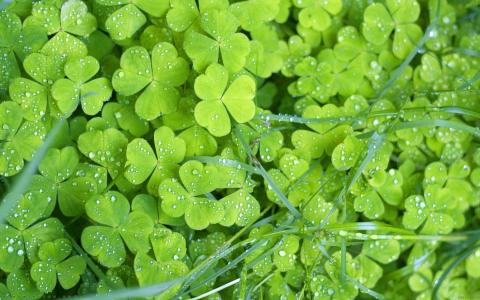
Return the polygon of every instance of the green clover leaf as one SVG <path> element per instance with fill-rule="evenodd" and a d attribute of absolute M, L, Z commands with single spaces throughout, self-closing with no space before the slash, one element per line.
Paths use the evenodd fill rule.
<path fill-rule="evenodd" d="M 189 73 L 188 63 L 182 57 L 178 57 L 176 49 L 172 44 L 166 43 L 159 43 L 152 49 L 151 60 L 146 49 L 138 46 L 132 47 L 125 51 L 121 58 L 120 64 L 121 68 L 114 73 L 112 80 L 113 87 L 119 93 L 127 96 L 135 94 L 145 88 L 138 98 L 135 106 L 135 110 L 138 115 L 144 119 L 148 120 L 152 120 L 164 114 L 172 113 L 177 109 L 177 105 L 180 98 L 179 92 L 176 88 L 183 84 L 187 80 Z"/>
<path fill-rule="evenodd" d="M 60 111 L 67 116 L 70 116 L 76 109 L 80 101 L 83 111 L 88 115 L 95 115 L 102 109 L 103 103 L 109 99 L 112 93 L 112 89 L 109 80 L 103 77 L 89 81 L 98 71 L 100 66 L 97 60 L 90 56 L 82 58 L 69 59 L 65 65 L 65 73 L 69 79 L 62 79 L 58 80 L 53 84 L 51 92 L 53 97 L 56 101 L 56 104 Z"/>
<path fill-rule="evenodd" d="M 69 289 L 75 286 L 78 282 L 86 267 L 86 261 L 81 257 L 76 255 L 69 257 L 72 250 L 72 248 L 69 241 L 65 239 L 58 239 L 51 242 L 47 242 L 41 245 L 39 249 L 39 255 L 40 261 L 35 262 L 32 266 L 30 272 L 32 279 L 36 284 L 37 288 L 44 293 L 51 293 L 56 286 L 57 280 L 64 289 Z"/>
<path fill-rule="evenodd" d="M 330 212 L 334 204 L 325 201 L 324 197 L 317 195 L 307 202 L 302 208 L 302 214 L 304 218 L 314 225 L 319 225 Z M 334 223 L 337 219 L 338 215 L 338 211 L 336 210 L 328 217 L 327 224 Z"/>
<path fill-rule="evenodd" d="M 12 272 L 19 269 L 23 265 L 26 255 L 32 264 L 39 260 L 38 255 L 38 249 L 43 243 L 63 237 L 63 225 L 58 219 L 52 218 L 37 222 L 42 217 L 44 212 L 37 208 L 38 204 L 32 202 L 33 196 L 28 199 L 28 195 L 17 207 L 17 211 L 24 212 L 22 215 L 16 212 L 9 217 L 9 223 L 17 223 L 12 226 L 8 225 L 3 225 L 0 229 L 1 244 L 0 253 L 0 268 L 7 272 Z M 19 219 L 24 219 L 28 218 L 28 224 Z M 33 214 L 28 215 L 31 209 Z M 27 215 L 24 214 L 27 210 Z"/>
<path fill-rule="evenodd" d="M 455 207 L 454 197 L 448 189 L 435 186 L 427 186 L 424 192 L 424 196 L 417 195 L 413 195 L 405 199 L 405 207 L 406 211 L 403 217 L 403 223 L 406 228 L 411 229 L 418 229 L 422 224 L 421 233 L 430 234 L 440 233 L 444 234 L 448 233 L 453 229 L 454 221 L 451 215 L 451 209 Z"/>
<path fill-rule="evenodd" d="M 172 217 L 179 217 L 185 215 L 185 220 L 188 226 L 193 229 L 198 230 L 206 228 L 209 224 L 213 224 L 221 222 L 224 216 L 224 206 L 218 201 L 197 197 L 210 192 L 216 188 L 215 181 L 217 170 L 214 166 L 205 166 L 200 162 L 191 160 L 185 163 L 179 168 L 179 174 L 182 184 L 174 178 L 164 180 L 159 187 L 159 195 L 162 200 L 161 207 L 166 214 Z"/>
<path fill-rule="evenodd" d="M 376 45 L 381 45 L 385 43 L 394 29 L 395 31 L 392 48 L 393 53 L 399 58 L 403 59 L 408 55 L 415 46 L 417 42 L 422 36 L 422 30 L 418 25 L 414 24 L 420 15 L 420 6 L 416 0 L 404 0 L 400 1 L 388 0 L 385 4 L 378 3 L 372 4 L 365 9 L 364 16 L 364 20 L 362 32 L 366 40 Z"/>
<path fill-rule="evenodd" d="M 362 251 L 363 254 L 378 262 L 383 264 L 387 264 L 393 261 L 397 260 L 400 254 L 400 246 L 398 240 L 368 240 L 363 244 Z"/>
<path fill-rule="evenodd" d="M 111 176 L 115 178 L 123 173 L 125 158 L 125 154 L 128 140 L 122 132 L 114 128 L 110 128 L 103 130 L 92 130 L 81 134 L 78 139 L 78 148 L 80 152 L 93 161 L 106 168 Z"/>
<path fill-rule="evenodd" d="M 101 264 L 107 267 L 118 267 L 123 263 L 126 257 L 125 243 L 132 253 L 139 253 L 146 252 L 150 249 L 149 240 L 149 236 L 153 229 L 153 221 L 145 214 L 141 212 L 130 212 L 130 205 L 127 199 L 120 192 L 109 192 L 96 196 L 87 201 L 85 206 L 86 212 L 89 217 L 101 225 L 96 225 L 87 227 L 83 230 L 81 238 L 82 245 L 87 253 L 96 257 Z"/>
<path fill-rule="evenodd" d="M 201 72 L 210 65 L 218 63 L 220 57 L 223 64 L 229 72 L 238 72 L 243 68 L 250 50 L 249 39 L 242 33 L 236 33 L 239 24 L 234 15 L 225 10 L 211 10 L 201 14 L 200 19 L 200 27 L 204 30 L 207 35 L 198 32 L 194 30 L 187 31 L 184 42 L 184 48 L 186 53 L 193 62 L 194 70 Z"/>
<path fill-rule="evenodd" d="M 291 270 L 295 267 L 296 261 L 296 253 L 299 249 L 299 237 L 292 235 L 287 235 L 280 241 L 280 245 L 277 250 L 273 253 L 273 262 L 279 271 L 283 272 Z"/>
<path fill-rule="evenodd" d="M 200 75 L 195 81 L 195 93 L 202 100 L 196 105 L 194 114 L 195 118 L 199 125 L 207 128 L 212 135 L 219 137 L 227 135 L 231 130 L 230 114 L 237 123 L 244 123 L 249 121 L 254 117 L 255 111 L 255 105 L 253 101 L 255 94 L 255 81 L 246 75 L 241 75 L 235 79 L 228 85 L 228 72 L 226 68 L 217 64 L 213 64 L 206 69 L 205 74 Z"/>
<path fill-rule="evenodd" d="M 200 126 L 195 125 L 185 130 L 178 135 L 179 138 L 183 139 L 186 145 L 186 151 L 185 156 L 209 156 L 214 155 L 217 151 L 218 146 L 215 138 L 206 130 Z"/>
<path fill-rule="evenodd" d="M 45 28 L 48 34 L 51 35 L 60 31 L 64 31 L 76 35 L 83 36 L 87 36 L 96 30 L 97 24 L 95 16 L 88 12 L 88 7 L 83 1 L 77 0 L 68 0 L 59 7 L 57 4 L 52 1 L 40 1 L 33 4 L 31 16 L 25 19 L 25 25 L 28 26 Z"/>
<path fill-rule="evenodd" d="M 93 174 L 87 174 L 90 176 L 75 176 L 79 165 L 79 157 L 75 148 L 71 147 L 66 147 L 62 149 L 50 149 L 45 156 L 39 166 L 39 170 L 45 179 L 46 184 L 53 186 L 47 200 L 55 202 L 58 198 L 59 207 L 63 214 L 67 216 L 80 216 L 84 211 L 84 204 L 89 198 L 97 193 L 98 181 L 106 182 L 106 172 L 100 172 Z"/>
<path fill-rule="evenodd" d="M 235 15 L 239 21 L 241 26 L 247 31 L 251 31 L 259 26 L 263 23 L 269 22 L 275 19 L 279 12 L 280 7 L 279 4 L 280 0 L 270 0 L 266 1 L 260 0 L 251 0 L 249 1 L 242 1 L 234 3 L 229 7 L 229 11 Z"/>
<path fill-rule="evenodd" d="M 133 140 L 128 144 L 126 152 L 127 161 L 126 163 L 125 178 L 134 184 L 139 184 L 145 181 L 151 176 L 150 180 L 148 184 L 148 189 L 152 194 L 156 194 L 159 185 L 164 179 L 173 177 L 177 173 L 178 164 L 182 162 L 185 156 L 186 149 L 186 145 L 183 139 L 176 137 L 174 133 L 169 127 L 164 126 L 155 130 L 154 137 L 155 153 L 146 140 L 139 138 Z"/>
<path fill-rule="evenodd" d="M 24 269 L 20 269 L 13 272 L 8 275 L 6 280 L 6 284 L 11 295 L 15 299 L 40 299 L 43 295 L 43 293 L 37 289 L 35 283 L 31 278 L 28 270 Z"/>
<path fill-rule="evenodd" d="M 260 206 L 258 202 L 247 190 L 243 189 L 239 189 L 233 193 L 228 195 L 224 197 L 219 201 L 224 207 L 225 212 L 222 221 L 219 223 L 224 226 L 231 226 L 235 224 L 239 226 L 246 226 L 251 222 L 257 219 L 260 214 Z"/>
<path fill-rule="evenodd" d="M 106 6 L 114 6 L 123 5 L 112 13 L 105 22 L 105 27 L 106 29 L 114 40 L 123 40 L 131 37 L 145 24 L 147 20 L 146 16 L 142 12 L 142 11 L 154 17 L 160 17 L 165 14 L 169 7 L 169 1 L 163 0 L 136 0 L 132 1 L 126 0 L 115 1 L 111 0 L 97 0 L 97 3 Z"/>
<path fill-rule="evenodd" d="M 331 15 L 335 15 L 339 13 L 342 9 L 343 5 L 342 0 L 333 0 L 321 1 L 321 2 L 313 0 L 304 1 L 300 0 L 296 0 L 292 2 L 296 6 L 301 8 L 299 15 L 299 21 L 301 25 L 307 28 L 311 28 L 317 31 L 324 31 L 328 29 L 332 24 Z"/>

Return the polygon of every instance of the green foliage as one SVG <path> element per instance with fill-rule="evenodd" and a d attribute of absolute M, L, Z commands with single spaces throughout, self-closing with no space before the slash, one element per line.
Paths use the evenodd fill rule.
<path fill-rule="evenodd" d="M 356 0 L 13 0 L 0 5 L 0 167 L 0 219 L 0 299 L 80 298 L 119 299 L 456 299 L 479 298 L 480 149 L 478 145 L 480 110 L 480 45 L 478 1 Z"/>

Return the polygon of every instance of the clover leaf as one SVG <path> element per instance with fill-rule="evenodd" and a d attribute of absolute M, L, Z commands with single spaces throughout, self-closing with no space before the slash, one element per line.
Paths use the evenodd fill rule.
<path fill-rule="evenodd" d="M 125 0 L 116 1 L 112 0 L 95 0 L 98 4 L 106 6 L 121 6 L 111 14 L 105 22 L 106 29 L 114 40 L 123 40 L 131 37 L 145 24 L 147 20 L 146 16 L 142 12 L 142 11 L 154 17 L 160 17 L 165 14 L 169 7 L 169 1 L 161 0 L 153 0 L 149 1 L 141 0 L 137 0 L 133 1 Z"/>
<path fill-rule="evenodd" d="M 10 293 L 13 298 L 22 299 L 40 299 L 44 294 L 36 288 L 35 283 L 30 276 L 28 270 L 24 269 L 19 269 L 7 275 L 6 281 L 6 285 Z"/>
<path fill-rule="evenodd" d="M 78 282 L 86 267 L 86 261 L 81 257 L 76 255 L 70 256 L 72 249 L 70 242 L 66 239 L 58 239 L 54 241 L 43 243 L 39 249 L 39 255 L 40 261 L 35 262 L 32 266 L 30 271 L 33 281 L 35 281 L 37 288 L 44 293 L 51 293 L 56 286 L 57 280 L 64 289 L 69 289 L 75 286 Z"/>
<path fill-rule="evenodd" d="M 364 20 L 362 32 L 368 42 L 378 45 L 385 44 L 391 33 L 395 28 L 395 32 L 392 49 L 393 53 L 399 58 L 405 58 L 415 46 L 416 42 L 422 37 L 422 31 L 420 27 L 414 23 L 418 18 L 420 14 L 420 6 L 416 0 L 407 0 L 397 1 L 391 0 L 386 2 L 385 5 L 381 3 L 375 3 L 370 5 L 365 9 L 364 16 Z"/>
<path fill-rule="evenodd" d="M 185 130 L 178 135 L 179 138 L 183 139 L 186 145 L 186 151 L 185 156 L 207 156 L 214 155 L 217 151 L 218 145 L 216 139 L 206 130 L 202 127 L 197 125 L 193 125 L 193 126 Z"/>
<path fill-rule="evenodd" d="M 454 221 L 451 215 L 451 211 L 455 206 L 456 204 L 453 196 L 448 189 L 443 188 L 436 186 L 429 186 L 425 188 L 424 196 L 418 195 L 413 195 L 405 199 L 405 207 L 406 211 L 403 217 L 403 223 L 406 228 L 411 229 L 416 229 L 423 225 L 420 232 L 427 234 L 441 233 L 445 234 L 450 232 L 453 229 Z"/>
<path fill-rule="evenodd" d="M 171 0 L 170 3 L 171 9 L 167 12 L 166 18 L 168 25 L 173 31 L 180 32 L 186 31 L 189 28 L 196 22 L 200 14 L 213 9 L 222 10 L 226 10 L 229 6 L 229 2 L 226 0 L 218 0 L 214 1 L 206 0 L 201 0 L 197 1 L 191 0 Z"/>
<path fill-rule="evenodd" d="M 95 196 L 88 200 L 85 206 L 85 209 L 88 216 L 99 225 L 88 226 L 83 230 L 81 238 L 82 245 L 87 253 L 97 258 L 101 264 L 107 267 L 116 267 L 121 265 L 124 261 L 126 257 L 125 243 L 130 251 L 137 253 L 147 252 L 150 248 L 148 238 L 153 229 L 153 222 L 148 216 L 141 212 L 130 212 L 130 205 L 126 197 L 119 192 L 109 191 L 101 195 Z"/>
<path fill-rule="evenodd" d="M 200 33 L 194 30 L 187 31 L 183 46 L 186 53 L 193 62 L 194 69 L 199 72 L 204 71 L 209 65 L 218 63 L 220 58 L 222 63 L 229 72 L 238 72 L 244 67 L 247 56 L 250 50 L 249 39 L 242 33 L 236 33 L 239 24 L 234 15 L 225 10 L 210 10 L 200 15 L 200 27 L 206 34 Z"/>
<path fill-rule="evenodd" d="M 17 57 L 22 61 L 29 54 L 40 49 L 47 40 L 47 36 L 43 29 L 37 27 L 24 25 L 23 27 L 19 17 L 10 11 L 2 10 L 0 13 L 0 49 L 2 68 L 0 71 L 0 95 L 6 95 L 10 80 L 20 76 L 20 69 L 19 69 Z"/>
<path fill-rule="evenodd" d="M 119 93 L 126 96 L 135 94 L 143 90 L 137 100 L 135 106 L 135 110 L 138 115 L 144 119 L 148 120 L 152 120 L 164 114 L 172 113 L 177 109 L 177 105 L 180 98 L 179 92 L 176 88 L 183 84 L 187 80 L 189 73 L 188 63 L 183 58 L 178 56 L 176 48 L 172 44 L 166 43 L 159 43 L 152 50 L 151 58 L 145 48 L 137 46 L 127 49 L 122 55 L 120 62 L 120 68 L 113 75 L 112 82 L 114 89 Z"/>
<path fill-rule="evenodd" d="M 260 214 L 260 206 L 258 202 L 246 189 L 240 189 L 224 197 L 219 201 L 224 207 L 224 215 L 222 221 L 219 223 L 224 226 L 231 226 L 235 224 L 239 226 L 245 226 L 251 222 L 257 219 Z"/>
<path fill-rule="evenodd" d="M 106 171 L 102 177 L 100 172 L 86 176 L 75 176 L 79 163 L 79 157 L 75 148 L 71 147 L 66 147 L 62 149 L 51 149 L 39 165 L 39 170 L 45 179 L 47 184 L 52 186 L 52 190 L 49 196 L 51 201 L 56 201 L 58 198 L 59 207 L 63 214 L 67 216 L 77 216 L 82 214 L 84 210 L 84 204 L 89 198 L 97 193 L 98 181 L 106 182 Z"/>
<path fill-rule="evenodd" d="M 148 186 L 149 191 L 153 194 L 157 194 L 158 186 L 164 179 L 173 177 L 176 173 L 178 166 L 184 159 L 186 150 L 186 145 L 183 139 L 176 137 L 174 133 L 169 127 L 164 126 L 155 130 L 154 137 L 155 153 L 146 140 L 139 138 L 132 140 L 128 145 L 126 151 L 127 162 L 126 163 L 125 178 L 134 184 L 139 184 L 145 181 L 151 176 Z"/>
<path fill-rule="evenodd" d="M 42 145 L 46 129 L 43 123 L 38 121 L 33 122 L 29 121 L 23 121 L 23 115 L 22 110 L 18 104 L 12 101 L 0 102 L 0 174 L 3 176 L 12 176 L 20 172 L 24 165 L 24 160 L 30 161 L 37 150 Z"/>
<path fill-rule="evenodd" d="M 209 225 L 221 222 L 224 216 L 224 208 L 222 204 L 214 200 L 198 197 L 199 196 L 212 191 L 216 188 L 215 183 L 215 179 L 217 175 L 217 169 L 210 165 L 205 166 L 201 163 L 197 161 L 192 160 L 185 163 L 180 167 L 179 172 L 181 183 L 176 178 L 166 179 L 159 185 L 159 195 L 162 200 L 161 207 L 166 214 L 172 217 L 179 217 L 184 215 L 186 223 L 191 229 L 200 230 L 205 228 Z"/>
<path fill-rule="evenodd" d="M 110 128 L 103 130 L 94 130 L 85 132 L 80 135 L 78 139 L 78 148 L 80 152 L 93 161 L 106 168 L 111 176 L 114 178 L 123 173 L 123 169 L 125 160 L 125 154 L 128 140 L 122 132 L 114 128 Z"/>
<path fill-rule="evenodd" d="M 207 128 L 212 135 L 219 137 L 227 135 L 231 130 L 231 126 L 230 115 L 237 123 L 244 123 L 249 121 L 254 117 L 255 111 L 255 106 L 253 100 L 255 93 L 255 81 L 246 75 L 241 75 L 228 84 L 229 76 L 226 68 L 217 64 L 213 64 L 206 69 L 205 74 L 200 75 L 195 81 L 195 93 L 202 100 L 196 105 L 194 114 L 195 118 L 199 125 Z"/>
<path fill-rule="evenodd" d="M 65 73 L 69 79 L 59 79 L 53 84 L 51 92 L 58 108 L 65 116 L 70 116 L 76 109 L 80 101 L 83 111 L 88 115 L 95 115 L 102 109 L 103 103 L 110 98 L 112 91 L 109 80 L 103 77 L 88 81 L 98 72 L 100 66 L 97 60 L 90 56 L 83 58 L 75 58 L 68 60 L 65 66 Z"/>
<path fill-rule="evenodd" d="M 331 15 L 335 15 L 339 13 L 342 9 L 343 5 L 342 0 L 333 0 L 321 1 L 321 2 L 312 0 L 306 1 L 298 0 L 294 0 L 293 4 L 301 9 L 299 15 L 299 21 L 301 25 L 307 28 L 311 28 L 317 31 L 323 31 L 329 28 L 332 24 Z"/>

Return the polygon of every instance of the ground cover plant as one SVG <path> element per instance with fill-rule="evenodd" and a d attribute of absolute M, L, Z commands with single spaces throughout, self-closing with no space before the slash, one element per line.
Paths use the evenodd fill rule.
<path fill-rule="evenodd" d="M 474 0 L 74 0 L 15 0 L 0 2 L 0 224 L 0 299 L 339 299 L 480 299 L 480 1 Z"/>

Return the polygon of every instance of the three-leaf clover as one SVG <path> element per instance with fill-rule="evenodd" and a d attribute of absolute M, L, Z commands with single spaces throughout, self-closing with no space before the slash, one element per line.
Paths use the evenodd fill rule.
<path fill-rule="evenodd" d="M 88 217 L 100 225 L 87 226 L 83 231 L 81 238 L 82 245 L 86 252 L 97 258 L 100 263 L 107 267 L 118 267 L 125 261 L 126 257 L 125 243 L 132 253 L 137 253 L 146 252 L 150 249 L 149 240 L 149 236 L 153 229 L 153 222 L 148 215 L 138 211 L 130 212 L 130 205 L 128 200 L 123 194 L 113 191 L 109 191 L 101 195 L 96 195 L 86 202 L 85 209 Z"/>
<path fill-rule="evenodd" d="M 24 160 L 29 161 L 34 155 L 38 148 L 42 145 L 46 130 L 44 124 L 39 121 L 24 121 L 22 111 L 18 104 L 12 101 L 0 102 L 0 175 L 5 176 L 12 176 L 20 172 L 24 165 Z"/>
<path fill-rule="evenodd" d="M 80 275 L 84 273 L 86 266 L 85 259 L 77 255 L 71 256 L 70 255 L 73 249 L 68 239 L 58 239 L 53 241 L 44 243 L 39 247 L 38 254 L 40 261 L 35 262 L 32 266 L 30 272 L 32 278 L 35 282 L 38 289 L 45 293 L 51 293 L 56 286 L 57 280 L 64 289 L 69 289 L 75 286 L 80 279 Z"/>
<path fill-rule="evenodd" d="M 255 105 L 253 101 L 256 89 L 255 82 L 252 78 L 247 75 L 241 75 L 234 79 L 229 85 L 229 79 L 228 70 L 224 67 L 217 64 L 213 64 L 206 69 L 205 73 L 196 78 L 194 86 L 196 95 L 202 100 L 196 105 L 194 114 L 195 118 L 199 125 L 207 128 L 212 135 L 219 137 L 227 135 L 231 130 L 231 126 L 230 115 L 237 123 L 244 123 L 249 121 L 254 117 L 255 111 Z"/>
<path fill-rule="evenodd" d="M 307 28 L 311 28 L 317 31 L 323 31 L 329 28 L 332 24 L 331 15 L 335 15 L 339 13 L 342 9 L 343 5 L 342 0 L 327 0 L 323 1 L 307 0 L 296 0 L 292 3 L 301 9 L 299 15 L 299 21 L 301 25 Z"/>
<path fill-rule="evenodd" d="M 49 35 L 55 34 L 60 31 L 67 32 L 75 35 L 84 36 L 90 35 L 96 28 L 97 24 L 95 16 L 88 12 L 88 7 L 82 0 L 71 0 L 58 2 L 42 0 L 43 1 L 34 2 L 32 8 L 31 16 L 25 19 L 24 24 L 27 26 L 31 26 L 44 28 Z M 62 7 L 58 6 L 59 3 Z"/>
<path fill-rule="evenodd" d="M 385 4 L 379 3 L 372 4 L 365 9 L 364 14 L 364 22 L 362 28 L 362 32 L 368 42 L 378 45 L 384 44 L 387 40 L 394 29 L 395 31 L 392 50 L 395 55 L 400 58 L 405 58 L 415 46 L 417 41 L 422 37 L 422 30 L 418 25 L 414 24 L 417 20 L 420 14 L 420 6 L 416 0 L 387 0 Z"/>
<path fill-rule="evenodd" d="M 198 21 L 199 15 L 209 10 L 215 9 L 220 10 L 226 10 L 229 6 L 229 0 L 217 0 L 213 1 L 209 0 L 201 0 L 197 1 L 193 0 L 170 0 L 170 7 L 171 7 L 166 16 L 166 19 L 169 27 L 174 31 L 178 32 L 182 32 L 188 29 Z"/>
<path fill-rule="evenodd" d="M 182 260 L 186 253 L 186 243 L 185 239 L 180 233 L 172 231 L 166 228 L 156 228 L 150 236 L 150 240 L 155 258 L 154 260 L 147 253 L 141 253 L 136 256 L 134 262 L 134 270 L 139 282 L 140 286 L 145 286 L 171 280 L 177 277 L 184 275 L 188 272 L 188 268 Z M 166 293 L 170 294 L 175 288 Z"/>
<path fill-rule="evenodd" d="M 159 194 L 162 200 L 161 207 L 166 214 L 172 217 L 180 217 L 184 215 L 187 224 L 191 229 L 200 230 L 204 229 L 210 225 L 221 222 L 224 216 L 224 209 L 223 205 L 215 200 L 199 197 L 214 190 L 217 176 L 217 169 L 209 165 L 204 166 L 203 164 L 197 161 L 192 160 L 183 164 L 179 170 L 179 175 L 181 183 L 175 178 L 165 179 L 159 186 Z"/>
<path fill-rule="evenodd" d="M 76 109 L 80 101 L 83 111 L 88 115 L 95 115 L 102 109 L 103 103 L 110 98 L 112 91 L 109 80 L 105 77 L 89 80 L 99 71 L 100 65 L 94 57 L 88 56 L 83 58 L 73 58 L 67 61 L 64 71 L 68 79 L 59 79 L 53 84 L 51 92 L 53 97 L 60 112 L 66 116 L 70 116 Z"/>
<path fill-rule="evenodd" d="M 121 6 L 111 14 L 105 22 L 105 27 L 106 29 L 114 40 L 123 40 L 131 37 L 145 24 L 147 20 L 146 16 L 142 12 L 142 11 L 154 17 L 161 17 L 169 8 L 169 0 L 95 0 L 98 4 L 106 6 Z"/>
<path fill-rule="evenodd" d="M 58 198 L 59 207 L 63 214 L 67 216 L 77 216 L 82 214 L 84 210 L 84 205 L 87 200 L 98 192 L 97 188 L 100 184 L 97 182 L 102 181 L 106 183 L 106 172 L 98 172 L 84 176 L 76 176 L 79 165 L 79 158 L 78 153 L 74 147 L 66 147 L 62 149 L 50 149 L 45 156 L 39 166 L 39 172 L 45 178 L 45 183 L 52 187 L 51 193 L 48 197 L 55 202 Z"/>
<path fill-rule="evenodd" d="M 136 113 L 141 117 L 147 120 L 152 120 L 163 114 L 167 114 L 176 111 L 180 95 L 176 87 L 180 86 L 187 80 L 189 73 L 189 68 L 186 60 L 178 56 L 176 48 L 171 43 L 159 43 L 152 50 L 151 59 L 145 47 L 135 46 L 128 49 L 123 53 L 120 62 L 120 68 L 113 74 L 112 83 L 115 90 L 122 95 L 128 96 L 143 91 L 138 98 L 135 107 Z"/>
<path fill-rule="evenodd" d="M 176 137 L 174 133 L 169 127 L 164 126 L 155 130 L 154 135 L 154 141 L 155 153 L 150 145 L 145 139 L 138 138 L 131 141 L 127 146 L 126 155 L 127 161 L 126 163 L 125 178 L 134 184 L 139 184 L 145 181 L 151 176 L 148 186 L 149 191 L 153 194 L 157 193 L 159 184 L 165 179 L 174 177 L 179 163 L 181 163 L 185 157 L 186 145 L 183 139 Z"/>
<path fill-rule="evenodd" d="M 184 46 L 185 52 L 193 62 L 194 69 L 199 72 L 203 71 L 209 65 L 218 63 L 220 58 L 222 63 L 229 72 L 237 72 L 241 70 L 245 64 L 246 58 L 250 50 L 249 39 L 242 33 L 236 33 L 239 24 L 234 15 L 225 10 L 210 10 L 201 14 L 200 19 L 200 27 L 206 34 L 200 33 L 194 30 L 187 31 L 185 35 Z"/>

